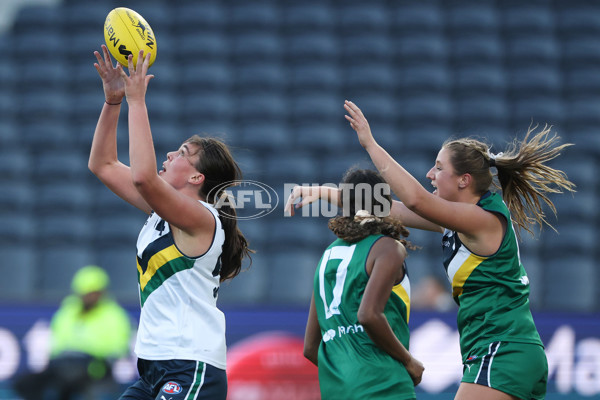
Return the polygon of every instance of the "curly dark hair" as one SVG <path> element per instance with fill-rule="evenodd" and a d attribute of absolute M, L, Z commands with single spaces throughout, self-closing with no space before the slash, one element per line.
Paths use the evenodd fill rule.
<path fill-rule="evenodd" d="M 405 239 L 409 234 L 408 229 L 402 225 L 400 221 L 389 216 L 392 200 L 390 190 L 376 194 L 375 185 L 384 185 L 389 189 L 386 183 L 379 173 L 373 170 L 352 168 L 345 173 L 342 182 L 342 188 L 347 187 L 348 193 L 343 193 L 341 202 L 344 213 L 329 220 L 328 225 L 329 229 L 339 238 L 350 243 L 355 243 L 370 235 L 379 234 L 389 236 L 399 241 L 409 250 L 418 248 Z M 373 189 L 367 191 L 355 189 L 361 184 Z M 376 210 L 387 210 L 387 215 L 382 215 Z"/>

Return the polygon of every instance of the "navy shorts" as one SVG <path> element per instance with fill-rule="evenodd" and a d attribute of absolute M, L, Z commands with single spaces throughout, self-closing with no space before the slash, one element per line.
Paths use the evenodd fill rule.
<path fill-rule="evenodd" d="M 141 378 L 127 389 L 119 399 L 124 400 L 198 400 L 202 399 L 219 400 L 225 400 L 227 396 L 227 380 L 226 371 L 202 362 L 187 360 L 151 360 L 138 359 L 138 370 Z"/>

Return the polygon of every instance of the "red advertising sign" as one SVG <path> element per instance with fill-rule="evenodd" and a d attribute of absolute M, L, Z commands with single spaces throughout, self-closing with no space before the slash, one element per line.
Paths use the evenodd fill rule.
<path fill-rule="evenodd" d="M 228 400 L 280 400 L 284 398 L 288 400 L 309 400 L 320 399 L 317 367 L 303 357 L 303 343 L 302 339 L 287 333 L 279 332 L 269 332 L 256 335 L 236 343 L 228 352 L 227 370 L 228 380 Z"/>

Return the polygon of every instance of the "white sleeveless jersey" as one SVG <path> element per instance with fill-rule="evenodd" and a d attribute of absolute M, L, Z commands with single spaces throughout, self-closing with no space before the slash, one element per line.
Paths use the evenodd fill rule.
<path fill-rule="evenodd" d="M 201 256 L 194 258 L 187 257 L 176 246 L 168 223 L 154 213 L 150 215 L 140 233 L 137 242 L 137 264 L 141 311 L 140 319 L 135 348 L 136 355 L 140 358 L 150 360 L 184 359 L 201 361 L 222 369 L 226 367 L 225 319 L 223 313 L 216 307 L 217 295 L 220 283 L 220 258 L 225 237 L 218 214 L 212 205 L 200 201 L 214 215 L 216 224 L 213 241 L 208 251 Z"/>

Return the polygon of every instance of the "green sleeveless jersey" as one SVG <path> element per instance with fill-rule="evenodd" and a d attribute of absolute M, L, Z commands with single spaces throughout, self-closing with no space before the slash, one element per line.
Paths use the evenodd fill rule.
<path fill-rule="evenodd" d="M 383 235 L 371 235 L 353 245 L 338 238 L 326 249 L 315 272 L 314 285 L 315 305 L 322 336 L 318 356 L 318 370 L 322 399 L 415 399 L 415 394 L 413 383 L 403 364 L 396 360 L 376 346 L 357 319 L 357 314 L 369 277 L 366 271 L 366 261 L 373 244 Z M 410 307 L 410 286 L 406 270 L 403 281 L 395 285 L 383 312 L 397 337 L 408 350 L 409 338 L 408 322 Z"/>
<path fill-rule="evenodd" d="M 542 344 L 531 314 L 529 304 L 529 280 L 521 262 L 517 240 L 511 221 L 509 210 L 499 194 L 486 192 L 477 204 L 483 209 L 503 216 L 507 222 L 506 232 L 498 251 L 490 256 L 481 256 L 473 253 L 461 242 L 456 232 L 445 230 L 442 243 L 444 258 L 444 266 L 452 286 L 453 296 L 459 307 L 457 319 L 463 363 L 473 348 L 496 341 Z"/>

